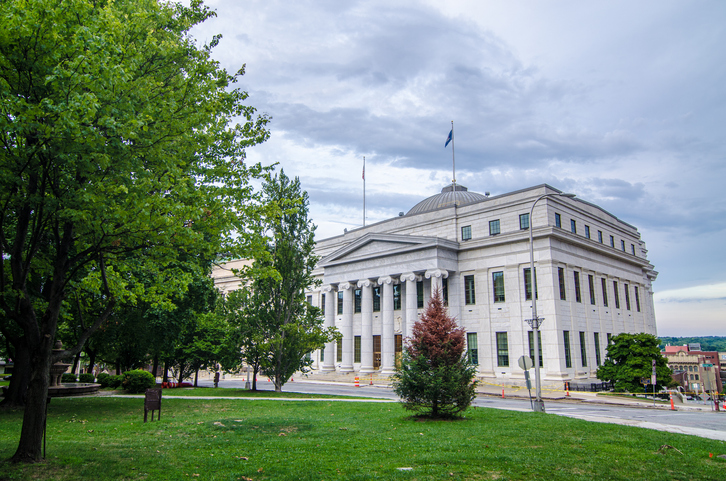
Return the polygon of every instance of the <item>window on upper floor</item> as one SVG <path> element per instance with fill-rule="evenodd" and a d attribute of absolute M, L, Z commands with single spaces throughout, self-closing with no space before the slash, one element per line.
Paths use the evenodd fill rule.
<path fill-rule="evenodd" d="M 586 225 L 585 226 L 585 237 L 589 239 L 591 238 L 590 229 L 590 227 Z"/>
<path fill-rule="evenodd" d="M 354 294 L 355 305 L 354 312 L 356 313 L 360 313 L 361 311 L 362 297 L 362 293 L 361 289 L 355 289 Z"/>
<path fill-rule="evenodd" d="M 566 300 L 566 288 L 564 268 L 559 267 L 558 270 L 559 289 L 560 299 L 562 300 Z"/>
<path fill-rule="evenodd" d="M 380 286 L 377 286 L 372 289 L 373 304 L 373 308 L 372 308 L 374 312 L 377 312 L 381 310 L 381 290 Z"/>
<path fill-rule="evenodd" d="M 617 281 L 613 281 L 614 294 L 615 304 L 616 309 L 620 309 L 619 294 Z"/>
<path fill-rule="evenodd" d="M 520 229 L 522 230 L 529 229 L 529 213 L 525 214 L 521 214 L 519 217 Z"/>
<path fill-rule="evenodd" d="M 628 284 L 624 284 L 624 290 L 626 305 L 626 310 L 630 310 L 630 301 L 629 290 L 629 286 Z"/>
<path fill-rule="evenodd" d="M 470 305 L 475 303 L 475 280 L 474 275 L 468 275 L 464 276 L 465 298 L 465 304 Z"/>
<path fill-rule="evenodd" d="M 399 284 L 394 284 L 393 287 L 393 306 L 394 310 L 400 310 L 401 308 L 401 285 Z"/>
<path fill-rule="evenodd" d="M 306 295 L 306 302 L 310 305 L 312 305 L 312 295 L 308 295 L 307 297 Z"/>
<path fill-rule="evenodd" d="M 601 243 L 603 243 L 603 236 L 602 231 L 598 230 L 598 241 Z"/>
<path fill-rule="evenodd" d="M 523 271 L 524 275 L 525 293 L 525 300 L 532 300 L 532 293 L 531 272 L 531 268 L 524 268 Z M 538 295 L 536 275 L 536 267 L 535 269 L 535 294 L 538 300 Z"/>
<path fill-rule="evenodd" d="M 621 240 L 621 249 L 624 253 L 626 250 L 625 241 L 623 240 Z"/>
<path fill-rule="evenodd" d="M 575 298 L 576 302 L 580 303 L 581 301 L 581 297 L 580 278 L 580 274 L 578 271 L 574 271 L 575 294 Z"/>
<path fill-rule="evenodd" d="M 494 298 L 494 302 L 505 302 L 505 298 L 504 277 L 502 271 L 492 273 L 493 290 Z"/>
<path fill-rule="evenodd" d="M 472 237 L 471 228 L 470 224 L 469 226 L 463 226 L 461 229 L 461 233 L 462 241 L 466 241 L 471 239 Z"/>
<path fill-rule="evenodd" d="M 495 235 L 500 234 L 500 221 L 501 220 L 497 219 L 495 220 L 489 221 L 489 229 L 490 235 Z"/>
<path fill-rule="evenodd" d="M 571 219 L 571 232 L 574 234 L 578 233 L 577 232 L 576 225 L 576 221 L 573 219 Z"/>
<path fill-rule="evenodd" d="M 635 245 L 633 244 L 631 244 L 631 249 L 632 255 L 636 255 Z"/>
<path fill-rule="evenodd" d="M 337 313 L 339 314 L 343 314 L 343 291 L 338 291 L 337 300 L 338 298 L 337 305 Z"/>
<path fill-rule="evenodd" d="M 610 243 L 611 247 L 615 248 L 614 236 L 610 235 Z"/>
<path fill-rule="evenodd" d="M 448 302 L 449 298 L 448 293 L 448 278 L 442 278 L 442 298 L 445 305 L 448 306 Z"/>
<path fill-rule="evenodd" d="M 559 228 L 561 228 L 561 216 L 559 213 L 555 213 L 555 226 Z"/>
<path fill-rule="evenodd" d="M 321 293 L 321 314 L 324 315 L 325 315 L 325 306 L 326 300 L 325 302 L 326 296 L 327 295 L 323 293 L 322 295 Z"/>
<path fill-rule="evenodd" d="M 602 285 L 603 303 L 604 307 L 608 307 L 608 303 L 607 288 L 606 279 L 602 277 L 601 282 L 602 280 Z M 609 337 L 608 339 L 608 344 L 609 342 Z"/>
<path fill-rule="evenodd" d="M 423 308 L 424 306 L 424 288 L 423 281 L 417 281 L 416 285 L 417 293 L 417 308 Z"/>
<path fill-rule="evenodd" d="M 635 297 L 636 307 L 637 312 L 640 312 L 640 304 L 638 288 L 637 286 L 634 286 L 634 293 Z"/>

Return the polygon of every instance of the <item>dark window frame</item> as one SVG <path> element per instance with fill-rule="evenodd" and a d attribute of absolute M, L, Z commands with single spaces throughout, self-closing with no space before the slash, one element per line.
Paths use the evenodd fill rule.
<path fill-rule="evenodd" d="M 494 298 L 494 303 L 506 302 L 505 288 L 504 279 L 504 271 L 497 271 L 492 273 L 492 283 Z"/>
<path fill-rule="evenodd" d="M 573 234 L 577 234 L 577 228 L 576 224 L 577 224 L 575 219 L 571 219 L 571 231 Z"/>
<path fill-rule="evenodd" d="M 471 229 L 471 225 L 466 225 L 468 226 L 462 226 L 461 231 L 462 241 L 466 241 L 471 239 L 472 238 Z"/>
<path fill-rule="evenodd" d="M 564 268 L 560 267 L 558 267 L 558 282 L 559 286 L 560 300 L 566 300 L 567 296 L 566 295 L 566 284 L 565 277 Z"/>
<path fill-rule="evenodd" d="M 587 367 L 587 360 L 586 337 L 586 332 L 580 330 L 579 335 L 580 345 L 581 363 L 582 367 Z"/>
<path fill-rule="evenodd" d="M 524 213 L 526 214 L 520 214 L 519 216 L 520 230 L 525 230 L 529 229 L 530 226 L 529 221 L 530 221 L 529 217 L 529 213 Z"/>
<path fill-rule="evenodd" d="M 501 233 L 500 219 L 496 219 L 494 220 L 490 220 L 489 223 L 489 232 L 490 236 L 497 235 Z"/>
<path fill-rule="evenodd" d="M 574 275 L 575 291 L 575 299 L 577 303 L 582 303 L 581 292 L 580 279 L 580 275 L 579 271 L 573 271 Z"/>
<path fill-rule="evenodd" d="M 497 365 L 499 367 L 509 367 L 508 337 L 507 332 L 496 332 Z"/>
<path fill-rule="evenodd" d="M 604 307 L 608 307 L 607 283 L 607 281 L 605 278 L 601 278 L 602 287 L 603 301 L 603 305 Z"/>
<path fill-rule="evenodd" d="M 532 300 L 531 282 L 530 267 L 525 267 L 527 268 L 523 268 L 524 283 L 525 291 L 525 300 Z M 538 299 L 538 289 L 536 273 L 536 266 L 534 270 L 535 277 L 534 282 L 536 299 Z"/>
<path fill-rule="evenodd" d="M 475 284 L 475 275 L 465 275 L 464 278 L 465 303 L 465 305 L 476 305 Z"/>
<path fill-rule="evenodd" d="M 588 275 L 588 285 L 589 289 L 590 301 L 591 305 L 596 305 L 596 297 L 594 285 L 594 276 L 592 275 Z"/>
<path fill-rule="evenodd" d="M 569 331 L 563 331 L 563 336 L 565 355 L 565 360 L 566 368 L 572 368 L 571 353 L 570 348 L 571 348 L 570 344 Z"/>

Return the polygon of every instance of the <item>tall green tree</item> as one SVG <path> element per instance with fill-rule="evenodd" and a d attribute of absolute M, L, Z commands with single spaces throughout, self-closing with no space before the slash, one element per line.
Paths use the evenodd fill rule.
<path fill-rule="evenodd" d="M 475 367 L 464 354 L 465 347 L 464 330 L 456 325 L 455 320 L 448 315 L 440 294 L 437 290 L 429 301 L 425 310 L 420 319 L 413 324 L 412 337 L 408 340 L 400 365 L 393 376 L 393 390 L 401 398 L 404 408 L 434 418 L 455 416 L 467 409 L 476 395 Z"/>
<path fill-rule="evenodd" d="M 266 259 L 257 259 L 253 266 L 258 273 L 248 287 L 254 292 L 248 298 L 248 315 L 246 322 L 260 322 L 266 338 L 255 348 L 260 350 L 259 362 L 262 372 L 273 379 L 276 391 L 281 391 L 283 386 L 297 370 L 305 370 L 312 362 L 305 356 L 327 343 L 339 337 L 335 328 L 324 328 L 320 309 L 306 302 L 305 290 L 316 284 L 312 273 L 318 259 L 313 253 L 315 227 L 308 218 L 308 195 L 301 189 L 299 178 L 291 179 L 282 171 L 277 175 L 272 176 L 263 184 L 262 191 L 265 202 L 272 207 L 274 214 L 267 217 L 265 223 L 266 232 L 271 241 L 267 248 L 269 255 Z"/>
<path fill-rule="evenodd" d="M 251 178 L 260 175 L 262 168 L 245 164 L 245 148 L 267 139 L 266 118 L 244 103 L 248 94 L 231 86 L 244 71 L 230 75 L 210 58 L 211 51 L 220 39 L 216 37 L 207 45 L 198 45 L 188 31 L 214 14 L 196 0 L 185 6 L 153 0 L 7 0 L 0 3 L 0 317 L 2 333 L 14 347 L 19 377 L 27 380 L 27 392 L 16 391 L 15 403 L 25 401 L 25 414 L 19 443 L 13 461 L 40 461 L 50 364 L 79 352 L 88 336 L 109 318 L 118 305 L 144 298 L 159 306 L 169 305 L 172 293 L 185 290 L 190 278 L 183 270 L 166 268 L 185 252 L 211 256 L 222 251 L 241 257 L 255 258 L 265 244 L 259 230 L 260 207 L 252 198 Z M 51 350 L 66 299 L 80 288 L 96 290 L 99 303 L 94 319 L 86 319 L 87 328 L 79 337 L 76 345 L 54 357 Z M 159 281 L 148 289 L 134 277 L 140 267 Z"/>
<path fill-rule="evenodd" d="M 613 383 L 615 391 L 644 392 L 644 387 L 641 383 L 642 378 L 650 380 L 652 372 L 652 360 L 656 361 L 657 390 L 672 383 L 672 372 L 667 364 L 667 359 L 661 354 L 658 338 L 654 335 L 643 333 L 632 334 L 628 333 L 621 333 L 611 338 L 611 342 L 607 347 L 607 356 L 602 366 L 598 369 L 597 374 L 598 379 Z"/>

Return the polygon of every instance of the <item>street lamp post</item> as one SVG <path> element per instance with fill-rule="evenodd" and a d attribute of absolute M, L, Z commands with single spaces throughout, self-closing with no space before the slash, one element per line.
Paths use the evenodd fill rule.
<path fill-rule="evenodd" d="M 533 210 L 538 201 L 546 197 L 551 197 L 558 196 L 570 198 L 575 197 L 575 194 L 561 193 L 550 193 L 542 195 L 535 200 L 531 208 L 529 218 L 529 233 L 530 255 L 530 282 L 532 306 L 532 319 L 527 320 L 533 330 L 534 346 L 534 362 L 536 393 L 536 397 L 533 408 L 535 412 L 545 412 L 544 402 L 541 397 L 540 363 L 539 350 L 539 328 L 544 318 L 538 318 L 536 303 L 537 298 L 536 285 L 536 279 L 534 261 L 533 234 Z"/>

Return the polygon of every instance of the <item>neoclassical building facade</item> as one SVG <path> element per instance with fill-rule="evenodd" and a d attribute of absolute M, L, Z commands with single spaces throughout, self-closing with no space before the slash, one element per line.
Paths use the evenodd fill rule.
<path fill-rule="evenodd" d="M 535 266 L 534 281 L 539 317 L 543 318 L 540 341 L 544 384 L 561 385 L 562 380 L 590 380 L 605 357 L 608 338 L 622 332 L 656 334 L 652 286 L 657 274 L 647 258 L 647 251 L 637 229 L 586 200 L 551 195 L 537 202 L 530 220 L 531 204 L 542 195 L 562 193 L 545 184 L 493 197 L 472 192 L 459 185 L 450 185 L 397 217 L 318 241 L 315 253 L 321 257 L 315 272 L 321 285 L 308 293 L 308 301 L 324 310 L 325 326 L 336 326 L 343 335 L 341 343 L 332 343 L 313 355 L 314 367 L 320 372 L 330 371 L 390 374 L 395 370 L 396 360 L 432 292 L 441 291 L 450 313 L 466 331 L 468 356 L 478 365 L 478 377 L 490 382 L 519 382 L 524 376 L 516 361 L 522 355 L 533 355 L 533 335 L 526 320 L 531 318 L 532 289 L 529 247 L 529 225 L 532 221 Z"/>

